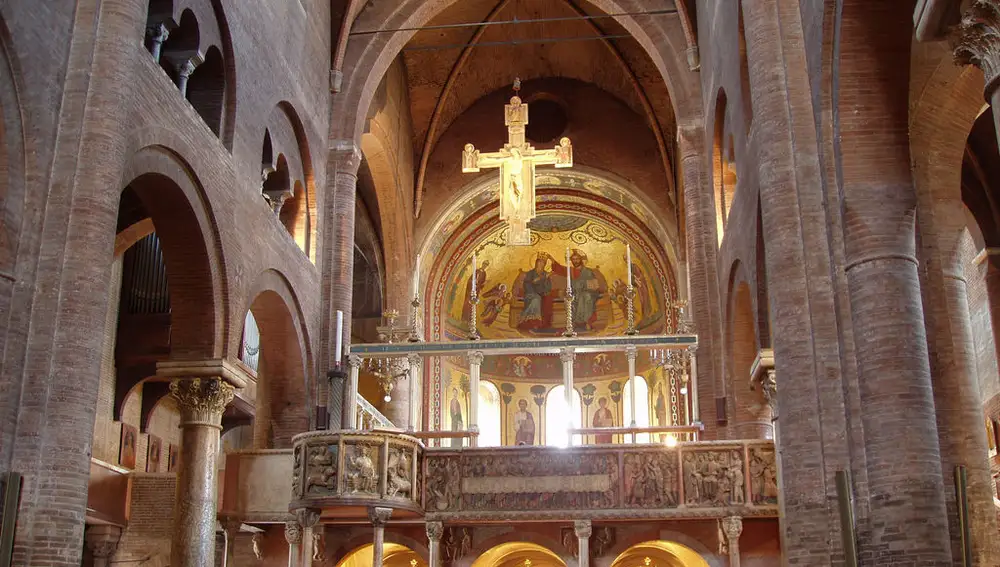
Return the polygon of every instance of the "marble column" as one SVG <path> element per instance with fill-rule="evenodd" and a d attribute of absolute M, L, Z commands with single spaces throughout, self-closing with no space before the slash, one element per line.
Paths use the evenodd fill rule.
<path fill-rule="evenodd" d="M 421 381 L 423 359 L 420 355 L 413 353 L 408 355 L 409 371 L 409 422 L 406 429 L 411 432 L 421 430 L 422 414 L 422 408 L 419 397 L 422 391 Z"/>
<path fill-rule="evenodd" d="M 358 355 L 349 355 L 348 360 L 348 377 L 344 384 L 345 388 L 342 403 L 342 414 L 341 429 L 353 430 L 358 428 L 357 417 L 357 403 L 359 372 L 362 360 Z"/>
<path fill-rule="evenodd" d="M 159 63 L 163 45 L 169 37 L 169 30 L 164 23 L 158 23 L 147 28 L 147 37 L 151 44 L 151 53 L 153 58 L 156 63 Z"/>
<path fill-rule="evenodd" d="M 313 531 L 320 519 L 320 510 L 304 508 L 296 511 L 295 515 L 298 523 L 302 527 L 301 562 L 303 566 L 307 566 L 311 563 L 314 553 L 314 544 Z"/>
<path fill-rule="evenodd" d="M 444 528 L 442 522 L 426 522 L 426 532 L 429 544 L 429 567 L 441 567 L 441 540 Z"/>
<path fill-rule="evenodd" d="M 468 358 L 470 366 L 470 389 L 469 420 L 468 431 L 478 433 L 479 429 L 478 419 L 479 407 L 479 389 L 481 366 L 484 359 L 484 354 L 480 351 L 473 351 L 468 354 Z M 469 439 L 471 447 L 478 446 L 478 436 L 474 436 Z"/>
<path fill-rule="evenodd" d="M 589 541 L 592 534 L 592 524 L 590 520 L 578 520 L 574 522 L 574 529 L 578 542 L 578 567 L 589 567 L 590 558 Z"/>
<path fill-rule="evenodd" d="M 568 430 L 574 428 L 573 405 L 574 371 L 575 351 L 571 348 L 562 348 L 560 351 L 560 359 L 562 364 L 562 368 L 564 392 L 564 401 L 568 412 L 566 425 L 567 431 L 567 445 L 573 445 L 572 435 L 570 436 Z"/>
<path fill-rule="evenodd" d="M 120 527 L 108 525 L 91 525 L 86 528 L 84 539 L 87 549 L 90 551 L 93 558 L 93 567 L 108 567 L 111 558 L 116 551 L 123 531 Z"/>
<path fill-rule="evenodd" d="M 200 55 L 184 60 L 181 64 L 178 70 L 178 88 L 182 97 L 186 97 L 189 78 L 203 61 Z"/>
<path fill-rule="evenodd" d="M 181 445 L 180 464 L 176 482 L 176 502 L 171 554 L 171 564 L 175 567 L 201 567 L 214 562 L 216 513 L 217 463 L 223 410 L 234 397 L 235 387 L 221 378 L 179 378 L 170 383 L 171 394 L 176 399 L 180 413 Z"/>
<path fill-rule="evenodd" d="M 625 352 L 628 366 L 629 384 L 630 416 L 630 427 L 637 427 L 636 412 L 636 368 L 637 350 L 635 346 L 631 345 L 627 347 Z M 637 439 L 634 433 L 632 437 L 633 442 Z"/>
<path fill-rule="evenodd" d="M 390 508 L 376 507 L 368 508 L 368 517 L 374 528 L 373 549 L 373 567 L 382 567 L 384 554 L 384 532 L 385 526 L 391 516 L 393 510 Z"/>
<path fill-rule="evenodd" d="M 288 567 L 300 567 L 300 548 L 303 536 L 301 527 L 297 520 L 286 521 L 284 535 L 289 548 L 288 557 Z"/>
<path fill-rule="evenodd" d="M 737 516 L 726 517 L 721 520 L 724 533 L 726 538 L 729 556 L 729 567 L 740 567 L 740 558 L 739 539 L 743 530 L 742 518 Z"/>
<path fill-rule="evenodd" d="M 336 329 L 336 313 L 339 309 L 343 314 L 342 341 L 344 354 L 349 352 L 352 323 L 354 241 L 357 175 L 362 159 L 362 151 L 352 140 L 332 140 L 327 155 L 327 189 L 320 193 L 321 214 L 317 263 L 321 273 L 320 283 L 321 315 L 317 376 L 323 377 L 341 361 L 335 361 Z M 350 412 L 341 416 L 341 427 L 345 429 L 354 428 L 355 416 L 353 397 L 350 401 Z M 328 400 L 327 380 L 319 379 L 318 400 Z M 348 401 L 344 399 L 343 407 L 347 407 Z"/>

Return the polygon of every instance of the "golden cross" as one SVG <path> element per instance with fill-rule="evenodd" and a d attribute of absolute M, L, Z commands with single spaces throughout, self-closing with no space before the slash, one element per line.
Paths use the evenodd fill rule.
<path fill-rule="evenodd" d="M 552 150 L 537 150 L 525 140 L 525 127 L 528 123 L 528 104 L 523 102 L 516 93 L 519 89 L 520 81 L 515 80 L 515 94 L 505 106 L 505 124 L 508 129 L 508 142 L 498 152 L 482 153 L 472 144 L 465 144 L 462 159 L 462 173 L 479 172 L 481 168 L 499 168 L 501 181 L 500 188 L 500 219 L 507 221 L 510 227 L 509 245 L 530 245 L 530 231 L 526 224 L 536 216 L 535 203 L 535 166 L 540 165 L 553 165 L 558 168 L 572 167 L 573 162 L 571 141 L 564 136 Z"/>

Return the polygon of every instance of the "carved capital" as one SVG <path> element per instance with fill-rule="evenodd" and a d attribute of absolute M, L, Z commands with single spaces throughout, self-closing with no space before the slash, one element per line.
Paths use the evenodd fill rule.
<path fill-rule="evenodd" d="M 170 29 L 163 23 L 158 23 L 147 27 L 146 34 L 150 40 L 158 44 L 164 43 L 169 37 Z"/>
<path fill-rule="evenodd" d="M 444 532 L 443 522 L 427 522 L 425 527 L 428 540 L 432 542 L 440 542 Z"/>
<path fill-rule="evenodd" d="M 419 368 L 422 362 L 422 358 L 419 354 L 415 353 L 410 353 L 407 357 L 409 363 L 411 368 Z"/>
<path fill-rule="evenodd" d="M 468 360 L 470 365 L 481 365 L 484 359 L 484 353 L 480 351 L 473 351 L 468 353 Z"/>
<path fill-rule="evenodd" d="M 121 537 L 122 531 L 120 527 L 108 525 L 93 525 L 86 528 L 85 539 L 85 544 L 95 559 L 109 559 L 116 551 Z"/>
<path fill-rule="evenodd" d="M 637 355 L 637 348 L 633 345 L 628 345 L 625 350 L 626 359 L 631 362 L 635 362 Z"/>
<path fill-rule="evenodd" d="M 726 517 L 721 520 L 723 530 L 727 539 L 731 544 L 741 536 L 743 529 L 743 525 L 742 518 L 737 516 L 729 516 L 731 517 Z"/>
<path fill-rule="evenodd" d="M 300 545 L 302 541 L 302 529 L 297 521 L 289 521 L 285 523 L 285 536 L 286 542 L 290 545 Z"/>
<path fill-rule="evenodd" d="M 179 76 L 186 79 L 190 76 L 203 61 L 202 57 L 199 55 L 187 59 L 182 62 L 178 71 Z"/>
<path fill-rule="evenodd" d="M 560 360 L 564 363 L 570 363 L 574 362 L 575 358 L 575 351 L 571 348 L 560 348 Z"/>
<path fill-rule="evenodd" d="M 295 511 L 295 515 L 298 523 L 302 528 L 309 529 L 314 527 L 319 522 L 320 516 L 320 510 L 309 508 L 301 508 Z"/>
<path fill-rule="evenodd" d="M 995 0 L 976 0 L 964 15 L 953 39 L 954 51 L 956 62 L 963 65 L 974 65 L 983 71 L 986 82 L 985 94 L 987 101 L 996 88 L 1000 74 L 1000 4 Z"/>
<path fill-rule="evenodd" d="M 220 378 L 193 378 L 189 379 L 175 379 L 170 384 L 170 391 L 173 397 L 177 400 L 180 411 L 182 424 L 200 424 L 221 427 L 222 414 L 226 406 L 233 400 L 235 393 L 235 387 Z"/>
<path fill-rule="evenodd" d="M 377 507 L 368 508 L 368 517 L 370 522 L 376 527 L 384 527 L 390 518 L 393 510 L 391 508 Z"/>
<path fill-rule="evenodd" d="M 335 175 L 344 174 L 356 176 L 362 160 L 362 153 L 360 148 L 351 140 L 340 140 L 332 143 L 329 152 L 330 159 L 335 171 Z"/>
<path fill-rule="evenodd" d="M 585 539 L 589 539 L 592 534 L 592 522 L 589 520 L 578 520 L 574 522 L 574 528 L 575 534 L 577 538 Z"/>
<path fill-rule="evenodd" d="M 348 365 L 353 369 L 360 368 L 363 359 L 359 356 L 351 353 L 348 357 Z"/>

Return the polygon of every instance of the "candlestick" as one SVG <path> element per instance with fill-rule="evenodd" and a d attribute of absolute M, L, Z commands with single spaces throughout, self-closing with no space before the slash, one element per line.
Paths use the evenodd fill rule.
<path fill-rule="evenodd" d="M 627 284 L 630 288 L 633 284 L 632 271 L 632 262 L 630 244 L 626 244 L 626 252 L 627 274 Z"/>
<path fill-rule="evenodd" d="M 343 340 L 343 312 L 339 310 L 336 313 L 336 330 L 335 353 L 334 365 L 338 366 L 340 365 L 342 356 Z"/>
<path fill-rule="evenodd" d="M 473 296 L 477 294 L 477 257 L 475 251 L 472 256 L 472 271 L 471 292 Z"/>
<path fill-rule="evenodd" d="M 567 273 L 566 278 L 566 286 L 567 292 L 572 293 L 571 274 L 571 253 L 570 248 L 566 248 L 566 269 Z"/>
<path fill-rule="evenodd" d="M 420 254 L 417 254 L 415 264 L 413 277 L 412 284 L 412 297 L 417 299 L 419 292 L 419 281 L 420 259 L 421 259 Z"/>

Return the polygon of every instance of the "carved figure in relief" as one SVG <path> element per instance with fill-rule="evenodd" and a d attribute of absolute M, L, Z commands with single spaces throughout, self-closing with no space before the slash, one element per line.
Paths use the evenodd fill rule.
<path fill-rule="evenodd" d="M 624 463 L 626 478 L 626 501 L 629 506 L 659 507 L 677 505 L 675 489 L 676 477 L 673 468 L 660 462 L 661 455 L 653 453 L 626 454 Z"/>
<path fill-rule="evenodd" d="M 472 536 L 470 528 L 449 528 L 444 543 L 445 556 L 448 561 L 453 563 L 466 556 L 471 552 L 472 544 Z"/>
<path fill-rule="evenodd" d="M 454 510 L 458 508 L 460 499 L 459 484 L 461 476 L 457 459 L 428 459 L 428 473 L 426 481 L 427 504 L 430 509 L 439 511 Z"/>
<path fill-rule="evenodd" d="M 615 545 L 615 533 L 614 528 L 607 526 L 602 526 L 594 530 L 594 539 L 592 552 L 594 558 L 602 557 L 609 550 Z"/>
<path fill-rule="evenodd" d="M 310 492 L 336 489 L 337 475 L 335 451 L 336 446 L 312 446 L 307 448 L 307 469 L 306 492 Z"/>
<path fill-rule="evenodd" d="M 392 497 L 398 496 L 406 498 L 410 497 L 412 485 L 410 478 L 412 470 L 410 464 L 410 459 L 405 449 L 395 448 L 390 451 L 388 462 L 387 479 L 387 496 Z"/>
<path fill-rule="evenodd" d="M 372 448 L 366 445 L 358 445 L 354 446 L 355 454 L 347 460 L 348 468 L 347 481 L 348 489 L 352 492 L 361 492 L 376 493 L 378 489 L 378 475 L 371 454 Z"/>
<path fill-rule="evenodd" d="M 726 452 L 699 452 L 686 454 L 684 460 L 685 502 L 690 505 L 724 506 L 730 504 L 741 504 L 745 501 L 744 490 L 745 486 L 742 457 L 739 451 Z"/>
<path fill-rule="evenodd" d="M 562 544 L 568 553 L 575 558 L 577 558 L 579 554 L 579 541 L 576 536 L 573 528 L 563 528 L 561 532 L 562 538 Z"/>
<path fill-rule="evenodd" d="M 741 457 L 738 452 L 733 452 L 730 461 L 730 466 L 727 470 L 726 475 L 728 482 L 728 503 L 741 504 L 745 502 L 745 480 Z"/>
<path fill-rule="evenodd" d="M 751 480 L 751 491 L 754 504 L 777 504 L 778 491 L 774 455 L 773 451 L 765 451 L 753 450 L 751 454 L 750 466 Z"/>

